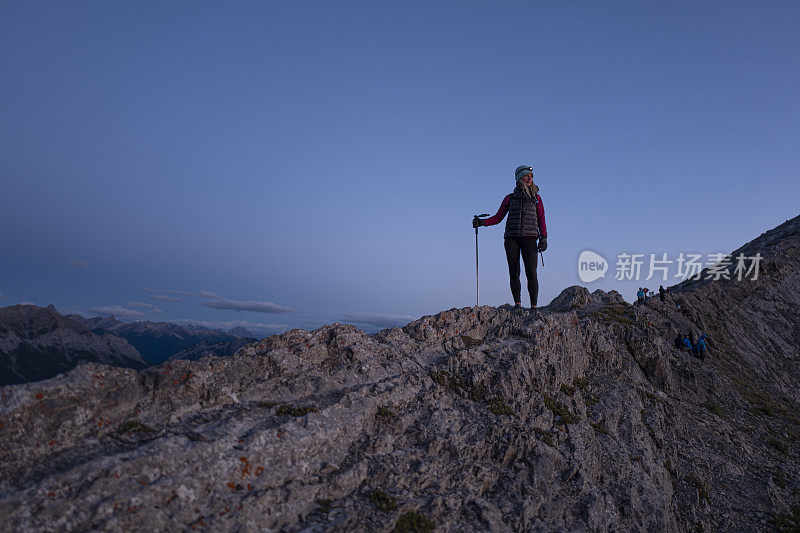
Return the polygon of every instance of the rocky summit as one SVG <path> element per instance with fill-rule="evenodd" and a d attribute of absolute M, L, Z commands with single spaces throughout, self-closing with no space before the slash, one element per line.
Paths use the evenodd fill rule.
<path fill-rule="evenodd" d="M 672 288 L 664 303 L 656 297 L 631 306 L 616 293 L 571 286 L 538 314 L 505 306 L 453 309 L 369 336 L 350 325 L 332 324 L 313 331 L 294 330 L 245 346 L 231 357 L 176 361 L 140 371 L 89 363 L 50 380 L 0 388 L 0 511 L 5 529 L 15 531 L 109 530 L 301 531 L 798 531 L 800 522 L 800 216 L 760 236 L 741 249 L 762 256 L 757 279 L 686 282 Z M 709 352 L 702 360 L 672 344 L 677 334 L 709 335 Z"/>

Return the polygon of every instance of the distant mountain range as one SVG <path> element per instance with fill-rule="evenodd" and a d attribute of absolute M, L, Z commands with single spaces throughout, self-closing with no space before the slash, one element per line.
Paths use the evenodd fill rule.
<path fill-rule="evenodd" d="M 141 355 L 145 360 L 152 364 L 159 364 L 168 359 L 186 358 L 195 360 L 199 357 L 180 357 L 183 352 L 189 354 L 196 353 L 201 344 L 209 347 L 208 352 L 218 355 L 231 355 L 233 346 L 239 346 L 257 340 L 253 334 L 242 327 L 227 331 L 217 330 L 194 325 L 184 326 L 166 322 L 156 322 L 144 321 L 127 323 L 117 320 L 113 316 L 107 317 L 85 318 L 78 315 L 67 315 L 67 317 L 83 324 L 96 333 L 114 334 L 128 341 Z M 247 342 L 241 343 L 242 338 Z"/>
<path fill-rule="evenodd" d="M 16 305 L 0 309 L 0 385 L 5 385 L 46 379 L 65 372 L 84 362 L 97 362 L 115 366 L 140 369 L 169 360 L 183 359 L 194 360 L 209 354 L 220 356 L 230 355 L 243 346 L 258 339 L 244 328 L 221 331 L 194 325 L 184 326 L 166 322 L 122 322 L 112 317 L 85 318 L 79 315 L 61 315 L 54 306 Z"/>

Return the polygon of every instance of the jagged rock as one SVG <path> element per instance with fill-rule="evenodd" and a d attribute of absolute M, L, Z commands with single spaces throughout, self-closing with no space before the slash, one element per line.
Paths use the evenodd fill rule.
<path fill-rule="evenodd" d="M 800 217 L 744 247 L 765 255 L 764 277 L 754 282 L 721 281 L 678 285 L 664 304 L 656 298 L 639 305 L 626 304 L 617 293 L 570 288 L 537 315 L 505 306 L 453 309 L 369 336 L 350 325 L 334 324 L 313 331 L 293 330 L 246 346 L 231 357 L 175 362 L 141 371 L 88 364 L 48 381 L 0 388 L 0 511 L 9 530 L 173 530 L 390 531 L 399 521 L 431 521 L 442 531 L 678 531 L 701 530 L 771 531 L 796 519 L 789 506 L 798 504 L 800 436 L 800 351 L 798 347 L 800 295 Z M 709 333 L 710 353 L 704 362 L 672 347 L 675 333 Z"/>
<path fill-rule="evenodd" d="M 575 309 L 581 309 L 587 305 L 591 297 L 590 293 L 585 287 L 577 286 L 572 286 L 565 289 L 555 298 L 551 302 L 548 307 L 555 311 L 565 312 Z"/>

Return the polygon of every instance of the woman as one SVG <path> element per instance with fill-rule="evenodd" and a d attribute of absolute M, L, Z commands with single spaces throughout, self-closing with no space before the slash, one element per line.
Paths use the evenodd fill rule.
<path fill-rule="evenodd" d="M 520 260 L 521 254 L 524 264 L 532 310 L 536 310 L 538 300 L 537 253 L 547 250 L 547 234 L 543 204 L 538 193 L 538 188 L 533 182 L 533 168 L 529 166 L 518 166 L 515 172 L 516 187 L 513 192 L 504 198 L 498 211 L 495 215 L 486 219 L 475 219 L 472 227 L 497 225 L 508 214 L 504 235 L 504 244 L 509 270 L 511 291 L 516 307 L 521 307 Z"/>

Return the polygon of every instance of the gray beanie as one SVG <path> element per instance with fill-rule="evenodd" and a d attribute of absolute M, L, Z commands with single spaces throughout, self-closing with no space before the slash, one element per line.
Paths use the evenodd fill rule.
<path fill-rule="evenodd" d="M 519 180 L 522 176 L 528 172 L 532 173 L 533 175 L 533 168 L 534 167 L 530 166 L 521 165 L 516 168 L 515 173 L 515 180 Z"/>

